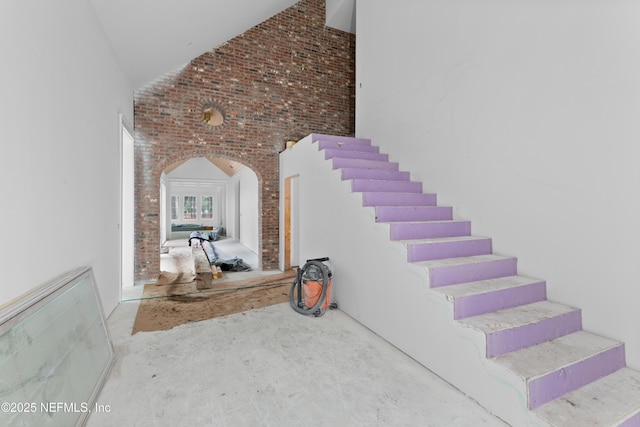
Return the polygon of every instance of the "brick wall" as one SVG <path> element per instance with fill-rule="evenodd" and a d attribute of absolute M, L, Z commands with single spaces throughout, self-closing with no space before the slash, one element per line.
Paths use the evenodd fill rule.
<path fill-rule="evenodd" d="M 279 252 L 279 172 L 278 155 L 287 140 L 297 140 L 311 133 L 353 134 L 355 125 L 355 35 L 325 27 L 324 0 L 302 0 L 297 4 L 222 45 L 193 60 L 183 68 L 159 78 L 136 92 L 134 97 L 135 139 L 136 280 L 154 280 L 159 274 L 160 223 L 160 176 L 163 170 L 177 162 L 195 157 L 218 157 L 237 161 L 251 168 L 257 175 L 260 188 L 259 194 L 261 246 L 262 269 L 277 269 Z M 202 118 L 202 111 L 210 104 L 218 105 L 225 115 L 224 124 L 218 127 L 207 125 Z"/>

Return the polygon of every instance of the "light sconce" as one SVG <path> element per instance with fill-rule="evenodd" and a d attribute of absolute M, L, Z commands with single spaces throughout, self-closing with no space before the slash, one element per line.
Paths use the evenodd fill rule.
<path fill-rule="evenodd" d="M 213 127 L 221 126 L 224 122 L 225 118 L 224 114 L 221 108 L 216 106 L 210 105 L 204 108 L 202 116 L 204 122 L 209 125 Z"/>

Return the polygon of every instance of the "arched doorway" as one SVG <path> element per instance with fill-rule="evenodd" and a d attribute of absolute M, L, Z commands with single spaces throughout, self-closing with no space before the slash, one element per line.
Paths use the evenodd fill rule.
<path fill-rule="evenodd" d="M 160 252 L 163 241 L 160 234 L 161 226 L 166 227 L 161 215 L 160 205 L 170 204 L 170 197 L 165 197 L 165 204 L 161 200 L 161 177 L 193 158 L 201 158 L 213 164 L 210 159 L 222 159 L 226 161 L 234 161 L 227 166 L 244 165 L 236 175 L 251 174 L 254 183 L 253 188 L 258 188 L 257 207 L 258 217 L 253 216 L 253 231 L 258 235 L 257 253 L 261 270 L 279 269 L 279 211 L 278 207 L 279 195 L 278 179 L 279 175 L 277 156 L 256 159 L 244 152 L 235 153 L 225 149 L 213 149 L 209 146 L 185 147 L 176 147 L 173 154 L 164 153 L 151 160 L 147 151 L 141 146 L 136 146 L 135 193 L 135 267 L 137 283 L 156 281 L 160 272 Z M 240 194 L 246 194 L 247 186 L 240 181 Z M 245 239 L 247 232 L 238 232 L 237 236 Z M 226 175 L 225 180 L 236 178 L 235 173 L 233 177 Z M 230 222 L 227 229 L 234 230 Z M 237 217 L 228 216 L 229 221 Z"/>
<path fill-rule="evenodd" d="M 161 175 L 160 235 L 167 237 L 161 240 L 164 246 L 166 242 L 187 241 L 191 232 L 195 230 L 216 230 L 223 238 L 237 240 L 242 246 L 241 252 L 247 256 L 245 249 L 255 254 L 250 261 L 253 269 L 260 269 L 259 184 L 257 175 L 248 167 L 232 160 L 214 157 L 195 157 L 179 161 L 167 167 Z"/>

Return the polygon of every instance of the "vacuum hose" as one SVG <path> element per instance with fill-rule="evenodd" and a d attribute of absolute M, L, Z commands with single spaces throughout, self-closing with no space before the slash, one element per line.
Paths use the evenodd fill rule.
<path fill-rule="evenodd" d="M 327 298 L 330 294 L 331 280 L 331 272 L 323 262 L 328 260 L 328 258 L 320 258 L 316 259 L 308 260 L 302 268 L 297 268 L 297 275 L 291 286 L 289 297 L 291 306 L 296 312 L 306 315 L 312 314 L 317 317 L 323 315 L 327 307 L 332 308 L 336 308 L 336 304 L 328 304 Z M 321 292 L 317 292 L 310 299 L 308 294 L 311 283 L 315 284 L 321 282 Z M 306 300 L 303 295 L 307 297 Z"/>

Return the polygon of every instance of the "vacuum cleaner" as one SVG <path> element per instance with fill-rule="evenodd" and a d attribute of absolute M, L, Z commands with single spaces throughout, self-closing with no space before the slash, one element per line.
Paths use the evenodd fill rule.
<path fill-rule="evenodd" d="M 337 304 L 331 302 L 332 273 L 328 267 L 324 262 L 329 260 L 329 257 L 320 258 L 307 260 L 305 264 L 302 268 L 298 267 L 296 277 L 291 286 L 289 297 L 292 308 L 297 312 L 304 315 L 308 315 L 312 314 L 317 317 L 321 316 L 326 312 L 327 308 L 332 309 L 337 308 Z"/>

